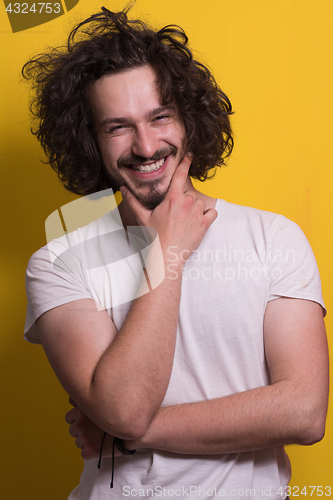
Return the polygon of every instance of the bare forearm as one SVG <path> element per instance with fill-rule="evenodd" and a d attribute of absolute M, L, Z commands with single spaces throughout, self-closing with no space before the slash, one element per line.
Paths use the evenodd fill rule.
<path fill-rule="evenodd" d="M 162 202 L 152 210 L 145 208 L 128 188 L 122 186 L 123 201 L 119 209 L 123 224 L 127 226 L 135 219 L 140 226 L 154 229 L 158 236 L 149 246 L 149 253 L 143 252 L 149 277 L 164 270 L 163 253 L 168 255 L 168 249 L 171 245 L 176 251 L 177 272 L 165 277 L 160 285 L 150 291 L 146 290 L 134 301 L 118 333 L 106 310 L 98 313 L 93 299 L 83 299 L 51 309 L 38 319 L 37 326 L 44 349 L 57 376 L 65 389 L 90 420 L 103 430 L 118 437 L 127 438 L 136 438 L 145 434 L 153 417 L 163 401 L 169 382 L 174 356 L 180 300 L 182 265 L 200 244 L 210 226 L 217 217 L 217 212 L 211 207 L 206 208 L 206 201 L 198 196 L 190 181 L 189 172 L 191 161 L 187 155 L 178 164 Z"/>
<path fill-rule="evenodd" d="M 296 400 L 298 392 L 293 385 L 286 382 L 281 382 L 273 385 L 252 390 L 218 399 L 196 403 L 163 407 L 158 411 L 151 423 L 145 436 L 141 440 L 127 442 L 129 448 L 149 448 L 184 454 L 215 454 L 248 451 L 273 447 L 291 443 L 308 444 L 321 440 L 326 411 L 325 405 L 317 410 L 318 420 L 314 417 L 312 409 L 307 410 L 301 397 L 299 401 Z"/>
<path fill-rule="evenodd" d="M 93 377 L 92 390 L 98 401 L 96 408 L 100 415 L 111 415 L 111 424 L 121 422 L 121 426 L 110 429 L 117 435 L 125 427 L 135 434 L 143 435 L 163 400 L 169 383 L 173 362 L 179 312 L 182 266 L 184 252 L 188 258 L 201 242 L 209 227 L 218 215 L 214 209 L 205 210 L 206 202 L 198 198 L 195 193 L 189 194 L 184 186 L 189 181 L 188 174 L 190 163 L 189 158 L 184 158 L 175 172 L 164 200 L 152 212 L 144 208 L 130 191 L 123 188 L 122 193 L 124 198 L 125 208 L 130 208 L 141 225 L 155 229 L 160 239 L 162 252 L 166 253 L 170 246 L 177 250 L 176 271 L 169 277 L 166 268 L 166 277 L 161 285 L 134 302 L 118 335 L 99 361 Z M 148 263 L 158 274 L 159 268 L 157 252 L 153 250 L 148 257 Z M 130 429 L 135 420 L 134 430 Z M 92 396 L 90 403 L 95 400 Z"/>
<path fill-rule="evenodd" d="M 319 441 L 324 436 L 328 397 L 329 379 L 327 343 L 322 311 L 319 305 L 314 302 L 281 298 L 269 303 L 266 308 L 264 328 L 265 351 L 272 382 L 269 386 L 262 387 L 214 400 L 197 403 L 161 408 L 152 421 L 145 436 L 134 445 L 180 453 L 205 453 L 210 454 L 246 451 L 271 447 L 292 443 L 307 445 Z"/>
<path fill-rule="evenodd" d="M 148 448 L 182 454 L 211 454 L 232 453 L 274 447 L 290 443 L 309 445 L 318 441 L 324 436 L 329 384 L 328 355 L 326 335 L 320 306 L 314 302 L 279 299 L 269 303 L 266 309 L 265 334 L 265 350 L 272 382 L 269 386 L 261 387 L 213 400 L 187 404 L 183 404 L 160 408 L 152 419 L 145 435 L 138 439 L 127 440 L 125 444 L 129 449 Z"/>
<path fill-rule="evenodd" d="M 95 302 L 90 299 L 82 299 L 50 310 L 38 319 L 37 326 L 44 349 L 53 368 L 64 388 L 86 415 L 99 427 L 112 435 L 124 438 L 136 438 L 144 435 L 151 420 L 163 401 L 169 382 L 173 362 L 179 310 L 181 282 L 181 272 L 177 280 L 165 279 L 159 286 L 134 300 L 125 320 L 118 333 L 106 310 L 98 312 Z"/>
<path fill-rule="evenodd" d="M 145 431 L 151 419 L 162 403 L 169 381 L 173 363 L 180 298 L 181 279 L 175 280 L 170 280 L 166 278 L 161 285 L 147 294 L 135 300 L 119 332 L 100 360 L 96 368 L 91 386 L 91 400 L 98 401 L 98 416 L 102 419 L 104 414 L 109 416 L 105 424 L 110 431 L 117 435 L 122 433 L 122 427 L 133 426 L 133 431 L 129 429 L 130 433 L 139 434 Z M 114 427 L 109 427 L 114 421 Z"/>

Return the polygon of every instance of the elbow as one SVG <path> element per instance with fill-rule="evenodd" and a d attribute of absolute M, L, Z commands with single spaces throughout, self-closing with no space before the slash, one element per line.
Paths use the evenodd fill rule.
<path fill-rule="evenodd" d="M 325 423 L 317 422 L 316 423 L 310 427 L 310 426 L 302 430 L 304 431 L 301 434 L 299 441 L 298 439 L 298 444 L 305 446 L 309 446 L 319 442 L 322 440 L 325 434 Z"/>
<path fill-rule="evenodd" d="M 142 399 L 133 397 L 133 394 L 126 396 L 126 394 L 120 395 L 113 395 L 107 398 L 100 396 L 100 391 L 95 390 L 91 399 L 92 419 L 98 426 L 109 434 L 127 440 L 137 440 L 141 438 L 145 435 L 147 430 L 154 415 L 143 403 Z"/>
<path fill-rule="evenodd" d="M 125 419 L 117 421 L 116 425 L 112 424 L 112 434 L 123 439 L 130 440 L 137 440 L 142 438 L 146 434 L 148 427 L 145 422 L 140 420 L 141 419 L 133 418 L 131 419 Z"/>
<path fill-rule="evenodd" d="M 298 444 L 305 446 L 309 446 L 319 442 L 322 440 L 325 434 L 326 417 L 327 409 L 318 409 L 318 405 L 317 407 L 311 409 L 305 417 L 303 413 L 302 423 L 299 427 L 299 435 Z"/>
<path fill-rule="evenodd" d="M 150 423 L 150 419 L 146 412 L 139 411 L 132 408 L 128 408 L 124 411 L 118 408 L 117 415 L 113 414 L 112 419 L 104 424 L 109 434 L 128 440 L 137 440 L 143 437 L 146 433 Z"/>

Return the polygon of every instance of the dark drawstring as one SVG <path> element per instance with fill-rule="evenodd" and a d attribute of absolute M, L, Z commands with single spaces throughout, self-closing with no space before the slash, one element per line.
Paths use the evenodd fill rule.
<path fill-rule="evenodd" d="M 112 456 L 112 470 L 111 477 L 110 488 L 113 488 L 114 469 L 114 458 L 115 442 L 115 438 L 113 438 Z"/>
<path fill-rule="evenodd" d="M 106 432 L 104 432 L 103 437 L 101 443 L 99 458 L 98 464 L 97 466 L 99 470 L 101 465 L 102 452 L 104 441 L 106 436 Z"/>
<path fill-rule="evenodd" d="M 115 438 L 113 438 L 112 457 L 112 470 L 111 477 L 110 488 L 113 488 L 114 468 L 114 458 L 115 442 Z M 99 458 L 98 464 L 97 466 L 99 470 L 101 466 L 102 453 L 104 442 L 106 436 L 106 432 L 105 431 L 101 442 L 101 444 Z"/>

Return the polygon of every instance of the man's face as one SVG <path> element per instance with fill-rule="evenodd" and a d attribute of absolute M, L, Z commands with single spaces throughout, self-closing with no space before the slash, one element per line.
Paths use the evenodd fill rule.
<path fill-rule="evenodd" d="M 105 166 L 118 188 L 123 184 L 127 186 L 145 207 L 151 209 L 155 208 L 163 199 L 170 184 L 173 175 L 177 167 L 184 156 L 185 129 L 175 108 L 162 106 L 160 97 L 156 85 L 156 74 L 150 66 L 145 66 L 128 70 L 111 75 L 106 75 L 94 83 L 90 91 L 90 100 L 93 109 L 98 142 Z"/>

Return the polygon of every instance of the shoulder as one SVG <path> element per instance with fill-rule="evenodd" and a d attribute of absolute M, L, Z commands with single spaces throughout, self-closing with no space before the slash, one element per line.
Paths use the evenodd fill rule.
<path fill-rule="evenodd" d="M 60 236 L 49 241 L 46 245 L 35 252 L 29 260 L 26 272 L 26 286 L 28 295 L 40 293 L 46 290 L 51 290 L 55 283 L 62 286 L 82 286 L 87 289 L 86 273 L 90 264 L 95 266 L 97 259 L 96 255 L 101 242 L 108 236 L 121 228 L 112 217 L 110 212 L 106 212 L 103 216 L 87 225 L 79 228 L 69 233 L 64 233 Z"/>
<path fill-rule="evenodd" d="M 239 250 L 252 249 L 259 257 L 263 261 L 269 260 L 271 264 L 276 261 L 293 263 L 296 267 L 302 264 L 306 267 L 316 268 L 317 266 L 314 255 L 309 242 L 299 225 L 286 217 L 282 215 L 250 207 L 238 205 L 219 200 L 217 207 L 219 215 L 216 221 L 219 221 L 214 234 L 214 238 L 220 242 L 229 244 L 230 248 Z"/>
<path fill-rule="evenodd" d="M 262 236 L 266 238 L 274 238 L 278 233 L 282 236 L 294 235 L 304 236 L 303 232 L 297 223 L 280 214 L 251 207 L 234 204 L 221 199 L 217 200 L 216 208 L 219 214 L 217 220 L 228 229 L 239 232 L 244 236 L 247 234 Z"/>
<path fill-rule="evenodd" d="M 252 222 L 261 221 L 268 225 L 272 224 L 279 221 L 286 221 L 295 224 L 284 216 L 273 212 L 263 210 L 248 206 L 235 204 L 218 198 L 216 206 L 219 214 L 218 215 L 234 221 L 240 220 L 238 221 L 246 220 Z"/>
<path fill-rule="evenodd" d="M 67 233 L 61 227 L 61 230 L 58 229 L 58 237 L 53 238 L 49 237 L 56 232 L 46 224 L 47 244 L 34 253 L 29 260 L 27 268 L 28 272 L 35 269 L 39 270 L 42 264 L 52 264 L 62 258 L 66 260 L 66 256 L 70 254 L 72 258 L 79 255 L 78 249 L 82 248 L 82 244 L 89 242 L 93 242 L 99 238 L 121 229 L 117 221 L 112 217 L 111 212 L 106 212 L 103 216 L 92 222 Z"/>
<path fill-rule="evenodd" d="M 36 319 L 49 310 L 69 302 L 81 299 L 95 299 L 94 292 L 91 287 L 89 276 L 89 266 L 96 267 L 100 262 L 101 258 L 98 252 L 98 247 L 103 243 L 103 239 L 121 228 L 113 219 L 109 212 L 98 219 L 85 226 L 51 240 L 46 245 L 35 252 L 29 260 L 26 272 L 26 288 L 28 301 L 25 332 L 25 338 L 32 342 L 40 342 L 35 325 Z"/>

